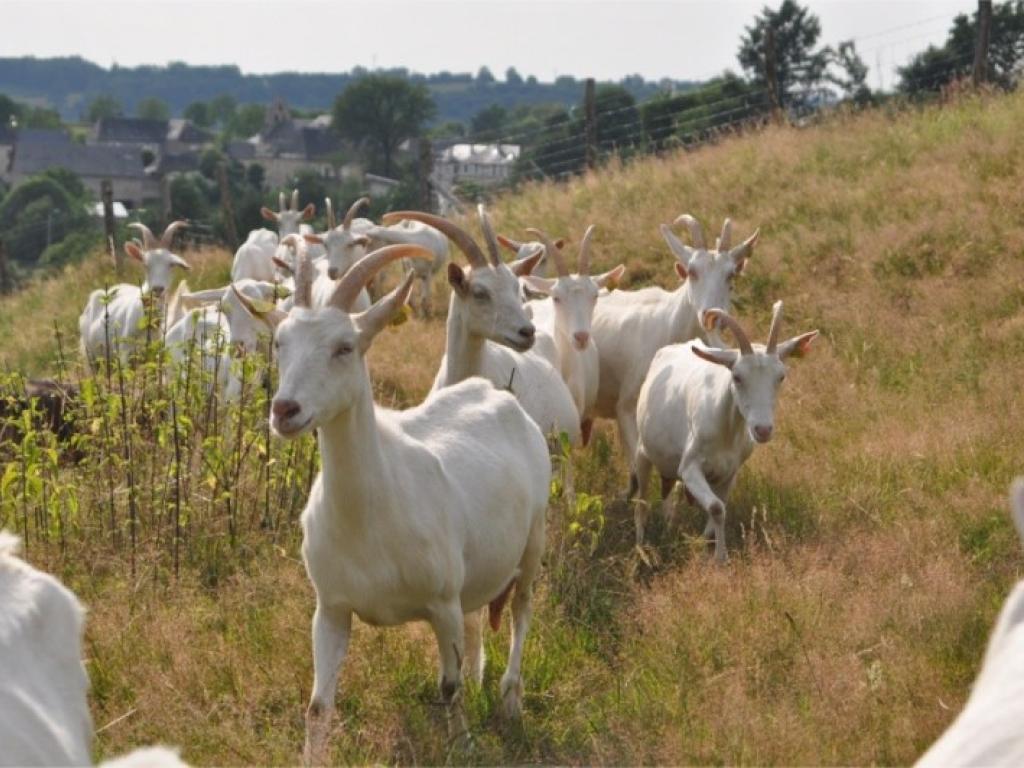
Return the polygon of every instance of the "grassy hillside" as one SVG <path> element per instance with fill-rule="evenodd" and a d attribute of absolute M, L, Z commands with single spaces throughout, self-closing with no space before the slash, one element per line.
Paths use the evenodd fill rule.
<path fill-rule="evenodd" d="M 333 757 L 344 762 L 865 764 L 912 762 L 951 720 L 965 700 L 998 607 L 1021 569 L 1021 555 L 1004 503 L 1009 481 L 1024 470 L 1019 360 L 1024 349 L 1024 192 L 1022 186 L 1024 95 L 891 115 L 871 113 L 804 130 L 777 128 L 701 150 L 610 168 L 566 185 L 537 185 L 494 206 L 499 231 L 517 235 L 528 225 L 577 238 L 594 222 L 596 266 L 629 265 L 627 284 L 675 284 L 672 262 L 656 226 L 689 211 L 716 229 L 728 214 L 742 235 L 761 225 L 762 238 L 737 289 L 737 313 L 756 338 L 765 337 L 772 300 L 786 299 L 786 332 L 819 328 L 823 335 L 808 358 L 795 363 L 781 397 L 775 439 L 746 464 L 729 508 L 730 564 L 715 568 L 696 539 L 703 516 L 689 508 L 674 529 L 656 522 L 642 558 L 632 547 L 632 517 L 614 498 L 625 478 L 611 423 L 600 423 L 596 446 L 575 458 L 581 503 L 568 511 L 556 494 L 550 514 L 550 552 L 525 661 L 526 712 L 522 727 L 507 727 L 497 715 L 496 691 L 507 646 L 505 633 L 490 636 L 486 685 L 467 696 L 475 743 L 471 752 L 449 755 L 435 685 L 435 648 L 427 627 L 381 630 L 359 625 L 341 681 Z M 30 558 L 62 575 L 90 607 L 87 650 L 100 755 L 148 742 L 176 743 L 194 763 L 295 763 L 302 740 L 302 715 L 312 679 L 308 626 L 314 601 L 299 558 L 294 507 L 278 509 L 273 526 L 253 522 L 264 502 L 257 469 L 244 468 L 228 535 L 215 479 L 206 486 L 197 468 L 179 578 L 172 577 L 164 508 L 140 478 L 138 562 L 132 579 L 122 524 L 107 534 L 104 477 L 114 477 L 113 514 L 125 520 L 124 478 L 90 466 L 58 470 L 83 498 L 63 545 L 57 534 L 31 541 Z M 103 282 L 101 267 L 93 261 L 0 302 L 0 364 L 20 371 L 52 369 L 54 322 L 73 347 L 76 318 L 88 289 Z M 369 354 L 381 400 L 402 405 L 424 396 L 440 358 L 444 326 L 413 321 L 382 335 Z M 196 283 L 213 284 L 226 275 L 227 254 L 199 255 Z M 36 508 L 10 495 L 0 502 L 6 525 L 20 529 Z M 285 454 L 277 442 L 274 455 L 292 462 L 301 483 L 308 453 Z"/>

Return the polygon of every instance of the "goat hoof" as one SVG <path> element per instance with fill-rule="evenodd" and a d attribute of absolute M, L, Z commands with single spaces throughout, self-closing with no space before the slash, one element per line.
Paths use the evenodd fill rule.
<path fill-rule="evenodd" d="M 501 683 L 500 690 L 503 703 L 504 713 L 507 718 L 511 720 L 519 720 L 522 716 L 522 701 L 524 693 L 522 681 L 520 677 L 511 677 L 503 676 Z"/>

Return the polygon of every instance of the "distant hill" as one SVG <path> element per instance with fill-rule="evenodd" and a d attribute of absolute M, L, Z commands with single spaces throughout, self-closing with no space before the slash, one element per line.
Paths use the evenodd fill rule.
<path fill-rule="evenodd" d="M 243 74 L 237 66 L 193 66 L 178 62 L 163 66 L 113 67 L 107 69 L 79 57 L 47 58 L 0 58 L 0 91 L 17 99 L 57 109 L 64 119 L 78 120 L 87 104 L 97 95 L 108 94 L 120 100 L 127 114 L 133 114 L 138 100 L 153 96 L 167 102 L 176 116 L 191 102 L 204 101 L 226 93 L 241 103 L 268 103 L 279 97 L 298 109 L 327 109 L 350 81 L 368 72 L 360 67 L 345 73 L 304 73 L 288 72 L 265 75 Z M 523 104 L 559 103 L 565 105 L 580 103 L 583 81 L 566 75 L 551 83 L 542 83 L 531 77 L 513 82 L 482 80 L 468 73 L 416 74 L 404 69 L 384 70 L 427 85 L 438 106 L 438 121 L 453 120 L 466 121 L 482 109 L 495 103 L 508 108 Z M 699 85 L 696 81 L 648 81 L 632 75 L 619 82 L 641 101 L 670 86 L 682 91 Z"/>

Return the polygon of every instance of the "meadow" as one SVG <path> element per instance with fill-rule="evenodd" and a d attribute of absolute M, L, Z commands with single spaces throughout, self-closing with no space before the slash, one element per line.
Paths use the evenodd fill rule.
<path fill-rule="evenodd" d="M 489 658 L 484 687 L 469 686 L 467 705 L 474 742 L 469 751 L 450 751 L 437 691 L 434 639 L 426 625 L 383 630 L 357 624 L 339 689 L 332 758 L 345 763 L 904 764 L 914 761 L 956 715 L 980 664 L 991 623 L 1023 563 L 1005 502 L 1010 480 L 1024 471 L 1021 370 L 1024 347 L 1024 133 L 1024 95 L 971 97 L 911 111 L 868 111 L 805 128 L 772 127 L 701 149 L 613 165 L 564 184 L 535 183 L 499 199 L 491 209 L 498 231 L 519 237 L 529 225 L 576 241 L 595 222 L 594 269 L 627 264 L 623 288 L 677 282 L 657 226 L 689 211 L 714 232 L 729 215 L 740 237 L 761 226 L 761 237 L 745 273 L 735 283 L 735 312 L 754 339 L 764 340 L 774 299 L 786 300 L 784 333 L 819 328 L 822 333 L 808 357 L 794 363 L 780 398 L 775 437 L 745 465 L 728 509 L 730 562 L 717 568 L 699 539 L 704 515 L 688 507 L 672 527 L 656 517 L 643 552 L 634 548 L 632 513 L 618 500 L 627 481 L 612 422 L 598 422 L 592 446 L 573 455 L 578 499 L 569 509 L 555 483 L 549 515 L 549 548 L 524 664 L 525 714 L 520 726 L 503 722 L 496 690 L 507 649 L 507 628 L 486 638 Z M 97 757 L 153 742 L 177 745 L 193 764 L 298 763 L 312 672 L 309 631 L 314 598 L 300 559 L 298 520 L 316 460 L 312 439 L 284 444 L 265 430 L 266 389 L 253 371 L 240 409 L 212 409 L 150 364 L 107 380 L 85 381 L 76 463 L 39 431 L 1 447 L 0 524 L 25 536 L 28 560 L 64 579 L 88 607 L 86 646 Z M 114 281 L 112 266 L 97 254 L 0 301 L 0 366 L 7 390 L 24 374 L 80 380 L 76 321 L 90 289 Z M 429 389 L 444 347 L 444 317 L 410 321 L 381 334 L 368 356 L 379 402 L 400 408 L 420 401 Z M 212 250 L 186 253 L 193 288 L 226 283 L 231 254 Z"/>

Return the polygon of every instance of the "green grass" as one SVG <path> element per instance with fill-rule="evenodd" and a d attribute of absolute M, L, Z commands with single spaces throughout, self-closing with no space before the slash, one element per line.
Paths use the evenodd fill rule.
<path fill-rule="evenodd" d="M 774 299 L 786 299 L 785 331 L 822 330 L 812 354 L 793 365 L 779 404 L 777 437 L 745 465 L 728 507 L 729 566 L 714 568 L 700 539 L 704 517 L 684 504 L 672 525 L 655 513 L 644 553 L 633 548 L 632 513 L 616 499 L 626 475 L 611 423 L 599 423 L 592 448 L 573 457 L 579 502 L 569 510 L 556 492 L 549 514 L 549 549 L 525 662 L 526 710 L 522 725 L 508 725 L 498 715 L 497 684 L 507 646 L 505 632 L 488 636 L 489 664 L 483 688 L 470 687 L 466 701 L 475 742 L 471 752 L 449 753 L 436 687 L 436 650 L 425 626 L 383 630 L 358 625 L 338 693 L 332 757 L 340 763 L 672 763 L 829 764 L 910 763 L 937 737 L 966 698 L 998 606 L 1021 569 L 1020 548 L 1005 509 L 1005 490 L 1024 465 L 1019 364 L 1024 347 L 1024 223 L 1021 219 L 1024 96 L 967 99 L 903 113 L 847 115 L 808 129 L 772 128 L 701 150 L 608 167 L 564 185 L 535 184 L 497 201 L 492 210 L 499 231 L 519 238 L 528 225 L 577 240 L 595 222 L 594 269 L 627 264 L 626 286 L 677 283 L 657 226 L 689 211 L 715 231 L 727 214 L 741 236 L 761 225 L 762 237 L 736 291 L 737 312 L 754 337 L 764 338 Z M 103 757 L 152 741 L 182 745 L 185 759 L 197 764 L 297 762 L 312 675 L 308 628 L 314 599 L 299 559 L 296 518 L 313 458 L 311 444 L 270 443 L 271 463 L 264 461 L 263 395 L 255 392 L 243 412 L 243 433 L 253 446 L 241 458 L 204 423 L 199 401 L 188 404 L 180 539 L 171 524 L 174 461 L 163 391 L 153 368 L 146 382 L 130 377 L 132 419 L 124 426 L 117 397 L 102 387 L 85 414 L 84 463 L 54 462 L 43 434 L 4 448 L 11 476 L 0 502 L 0 524 L 29 532 L 28 558 L 64 578 L 90 607 L 86 646 L 94 719 L 103 730 L 95 747 Z M 74 359 L 77 315 L 89 290 L 112 276 L 95 258 L 0 301 L 0 368 L 34 374 L 56 371 L 55 323 L 70 361 Z M 400 406 L 417 402 L 428 391 L 442 351 L 444 320 L 409 322 L 380 336 L 369 356 L 380 400 Z M 215 285 L 228 274 L 226 253 L 192 254 L 195 286 Z M 127 473 L 134 469 L 138 511 L 133 575 Z M 173 569 L 173 541 L 181 546 L 178 576 Z"/>

